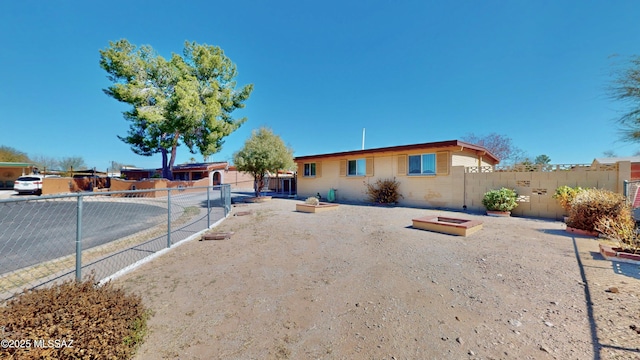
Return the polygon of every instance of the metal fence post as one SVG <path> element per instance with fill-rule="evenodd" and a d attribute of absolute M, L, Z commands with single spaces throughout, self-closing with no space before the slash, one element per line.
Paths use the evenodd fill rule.
<path fill-rule="evenodd" d="M 211 226 L 210 217 L 211 208 L 210 203 L 210 191 L 211 187 L 209 186 L 207 186 L 207 228 L 209 228 Z"/>
<path fill-rule="evenodd" d="M 75 271 L 76 281 L 81 281 L 82 275 L 82 242 L 81 244 L 82 236 L 82 217 L 83 199 L 83 195 L 79 195 L 77 201 L 77 211 L 76 242 L 76 260 Z"/>
<path fill-rule="evenodd" d="M 628 180 L 624 180 L 623 195 L 627 201 L 629 201 L 629 197 L 628 199 L 629 193 L 628 189 L 629 187 L 629 182 Z"/>
<path fill-rule="evenodd" d="M 171 188 L 166 191 L 168 192 L 167 197 L 167 209 L 168 214 L 167 227 L 167 248 L 171 248 Z"/>

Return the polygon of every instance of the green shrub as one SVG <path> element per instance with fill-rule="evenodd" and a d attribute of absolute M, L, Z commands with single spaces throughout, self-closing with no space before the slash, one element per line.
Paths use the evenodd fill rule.
<path fill-rule="evenodd" d="M 11 339 L 24 340 L 43 339 L 46 346 L 52 340 L 54 348 L 41 347 L 33 343 L 29 348 L 0 348 L 0 359 L 130 359 L 142 341 L 147 331 L 146 322 L 150 313 L 145 310 L 139 297 L 125 294 L 123 290 L 115 288 L 111 283 L 99 286 L 94 285 L 94 277 L 82 282 L 70 281 L 47 288 L 26 291 L 15 298 L 8 301 L 4 307 L 0 307 L 0 315 L 3 339 Z"/>
<path fill-rule="evenodd" d="M 403 198 L 398 189 L 400 184 L 395 178 L 391 179 L 379 179 L 373 184 L 365 183 L 366 188 L 365 192 L 368 197 L 369 201 L 376 203 L 385 204 L 392 204 L 397 203 L 400 198 Z"/>
<path fill-rule="evenodd" d="M 590 231 L 594 231 L 598 220 L 607 218 L 624 226 L 633 225 L 633 219 L 630 208 L 627 204 L 623 195 L 602 189 L 586 189 L 577 194 L 571 203 L 567 225 L 574 228 Z"/>
<path fill-rule="evenodd" d="M 490 211 L 510 211 L 517 207 L 518 203 L 516 202 L 517 196 L 516 192 L 514 190 L 508 189 L 504 187 L 498 190 L 491 190 L 485 193 L 482 200 L 482 204 Z"/>
<path fill-rule="evenodd" d="M 560 206 L 565 210 L 567 215 L 570 211 L 571 207 L 571 203 L 577 194 L 585 190 L 580 187 L 570 187 L 565 185 L 557 188 L 553 197 L 555 199 L 559 202 Z"/>

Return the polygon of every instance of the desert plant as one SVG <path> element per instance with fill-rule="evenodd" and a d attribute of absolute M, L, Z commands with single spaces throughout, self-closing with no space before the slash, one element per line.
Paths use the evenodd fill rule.
<path fill-rule="evenodd" d="M 8 301 L 0 310 L 3 339 L 21 339 L 33 341 L 29 348 L 0 348 L 0 359 L 127 359 L 131 358 L 147 332 L 146 322 L 150 314 L 143 306 L 140 297 L 125 294 L 123 290 L 115 288 L 110 282 L 100 287 L 96 285 L 93 277 L 81 282 L 69 281 L 46 288 L 27 291 Z M 44 343 L 35 344 L 33 339 L 43 339 Z"/>
<path fill-rule="evenodd" d="M 491 190 L 485 193 L 482 200 L 482 204 L 485 206 L 488 211 L 500 211 L 507 212 L 513 210 L 518 204 L 516 200 L 518 196 L 514 190 L 502 187 L 504 188 L 497 190 Z"/>
<path fill-rule="evenodd" d="M 606 216 L 597 220 L 595 226 L 595 230 L 601 233 L 605 238 L 618 242 L 618 247 L 629 251 L 635 254 L 640 252 L 640 237 L 630 206 L 626 206 L 626 209 L 622 212 L 618 218 Z"/>
<path fill-rule="evenodd" d="M 403 198 L 402 194 L 399 193 L 399 187 L 400 183 L 394 178 L 392 179 L 378 179 L 374 184 L 366 183 L 365 181 L 365 192 L 368 197 L 369 201 L 376 203 L 385 204 L 392 204 L 397 203 L 400 198 Z"/>
<path fill-rule="evenodd" d="M 305 200 L 305 204 L 312 205 L 319 205 L 320 201 L 317 197 L 309 197 Z"/>
<path fill-rule="evenodd" d="M 553 196 L 553 198 L 557 200 L 562 208 L 566 211 L 567 215 L 570 211 L 571 207 L 571 203 L 577 194 L 583 191 L 584 189 L 580 187 L 571 187 L 564 185 L 557 188 Z"/>
<path fill-rule="evenodd" d="M 588 231 L 594 231 L 597 223 L 599 219 L 609 218 L 626 226 L 627 221 L 633 223 L 633 218 L 630 214 L 630 210 L 623 195 L 608 190 L 600 189 L 585 189 L 577 194 L 571 203 L 569 214 L 569 218 L 567 222 L 567 226 Z"/>

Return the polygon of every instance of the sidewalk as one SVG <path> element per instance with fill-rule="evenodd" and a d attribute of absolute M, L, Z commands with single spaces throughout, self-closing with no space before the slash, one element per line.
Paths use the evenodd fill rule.
<path fill-rule="evenodd" d="M 12 190 L 0 190 L 0 199 L 6 199 L 11 197 L 16 194 L 16 192 Z"/>

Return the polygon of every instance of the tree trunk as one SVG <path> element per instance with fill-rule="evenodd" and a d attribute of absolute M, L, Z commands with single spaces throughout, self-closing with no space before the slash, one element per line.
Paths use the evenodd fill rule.
<path fill-rule="evenodd" d="M 172 179 L 172 175 L 168 164 L 168 157 L 167 150 L 163 148 L 162 150 L 161 148 L 162 160 L 162 177 L 168 179 Z"/>
<path fill-rule="evenodd" d="M 255 195 L 256 197 L 260 197 L 260 193 L 262 182 L 264 178 L 264 174 L 255 174 L 254 177 L 254 189 Z"/>

